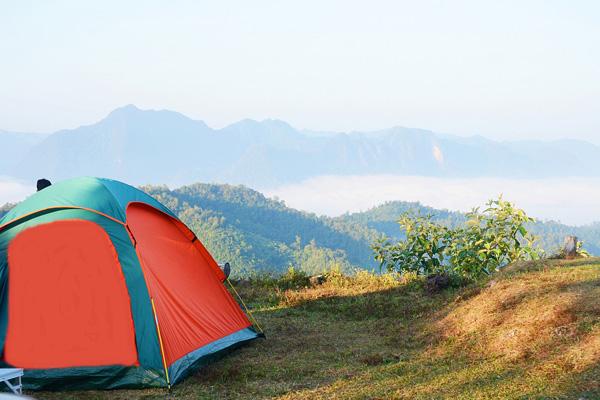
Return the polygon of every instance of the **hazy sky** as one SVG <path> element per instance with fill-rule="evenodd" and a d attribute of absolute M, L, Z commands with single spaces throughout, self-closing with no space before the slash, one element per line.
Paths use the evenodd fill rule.
<path fill-rule="evenodd" d="M 600 143 L 600 1 L 592 1 L 314 1 L 54 1 L 0 0 L 0 129 L 23 131 L 49 131 L 95 122 L 116 107 L 132 102 L 142 108 L 173 109 L 218 127 L 243 118 L 281 118 L 300 128 L 328 130 L 367 130 L 399 125 L 459 134 L 481 134 L 495 138 L 537 137 L 542 138 L 573 137 Z"/>

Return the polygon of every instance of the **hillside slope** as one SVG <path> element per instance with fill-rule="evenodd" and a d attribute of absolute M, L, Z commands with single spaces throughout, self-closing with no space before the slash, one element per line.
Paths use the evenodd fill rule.
<path fill-rule="evenodd" d="M 258 272 L 271 272 L 280 273 L 292 266 L 310 273 L 317 274 L 336 266 L 348 272 L 357 268 L 375 268 L 370 243 L 376 233 L 367 229 L 355 229 L 351 224 L 335 223 L 329 219 L 286 207 L 283 202 L 267 198 L 260 193 L 242 186 L 202 184 L 198 183 L 172 190 L 162 186 L 147 186 L 143 189 L 173 210 L 198 236 L 217 260 L 228 261 L 232 264 L 236 276 L 248 276 Z"/>
<path fill-rule="evenodd" d="M 263 281 L 248 285 L 237 284 L 265 331 L 267 339 L 254 342 L 204 369 L 172 389 L 171 397 L 186 399 L 211 398 L 236 399 L 499 399 L 549 398 L 556 399 L 596 399 L 600 395 L 600 259 L 589 259 L 567 262 L 527 263 L 512 267 L 478 284 L 433 295 L 426 294 L 419 280 L 398 281 L 387 275 L 377 277 L 363 273 L 354 278 L 333 275 L 323 286 L 277 291 Z M 60 393 L 41 393 L 39 398 L 84 399 L 163 399 L 167 391 L 159 390 L 123 391 Z"/>
<path fill-rule="evenodd" d="M 405 212 L 416 212 L 425 215 L 430 214 L 437 221 L 453 226 L 464 223 L 466 218 L 464 213 L 428 207 L 416 202 L 393 201 L 382 204 L 366 211 L 342 215 L 334 219 L 342 224 L 349 224 L 377 231 L 391 238 L 402 238 L 403 234 L 397 222 L 401 214 Z M 600 255 L 600 222 L 582 226 L 571 226 L 552 221 L 538 221 L 527 226 L 537 238 L 538 245 L 545 250 L 547 254 L 551 254 L 562 246 L 565 236 L 570 235 L 575 235 L 583 242 L 586 250 L 595 255 Z"/>
<path fill-rule="evenodd" d="M 242 186 L 207 184 L 199 183 L 171 190 L 164 186 L 145 186 L 141 188 L 171 209 L 193 230 L 218 262 L 229 262 L 232 266 L 233 277 L 247 277 L 263 273 L 281 274 L 291 267 L 313 274 L 318 274 L 336 267 L 347 273 L 359 269 L 373 269 L 377 267 L 370 246 L 373 240 L 380 235 L 376 231 L 354 224 L 334 220 L 286 207 L 283 202 L 267 198 L 259 192 Z M 8 203 L 0 206 L 0 218 L 15 205 Z"/>
<path fill-rule="evenodd" d="M 411 202 L 389 202 L 365 212 L 348 214 L 335 218 L 321 217 L 287 207 L 283 202 L 265 197 L 260 192 L 241 186 L 206 184 L 199 183 L 171 190 L 164 186 L 146 186 L 142 188 L 172 209 L 187 224 L 191 227 L 219 262 L 231 262 L 235 277 L 246 277 L 265 272 L 279 274 L 285 271 L 291 266 L 315 275 L 336 266 L 347 272 L 359 269 L 379 270 L 370 247 L 374 240 L 384 235 L 397 239 L 403 236 L 396 219 L 404 212 L 410 210 L 433 214 L 436 219 L 450 225 L 462 224 L 466 218 L 463 213 L 435 209 Z M 579 227 L 573 227 L 551 222 L 542 222 L 529 227 L 540 237 L 540 244 L 549 253 L 558 248 L 566 235 L 575 234 L 585 243 L 585 248 L 593 254 L 600 255 L 600 223 Z M 0 217 L 14 205 L 7 204 L 0 207 Z"/>

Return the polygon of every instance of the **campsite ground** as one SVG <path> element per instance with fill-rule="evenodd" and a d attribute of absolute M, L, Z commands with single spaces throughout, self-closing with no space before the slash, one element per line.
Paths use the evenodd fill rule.
<path fill-rule="evenodd" d="M 241 293 L 251 305 L 267 336 L 267 340 L 258 340 L 200 371 L 169 391 L 156 389 L 138 390 L 44 393 L 33 394 L 38 398 L 65 399 L 256 398 L 296 399 L 335 398 L 451 398 L 455 399 L 600 398 L 600 258 L 574 261 L 543 261 L 516 265 L 482 282 L 432 295 L 426 293 L 421 280 L 415 279 L 399 282 L 391 277 L 360 274 L 354 279 L 336 275 L 318 287 L 282 290 L 264 282 L 240 286 Z"/>

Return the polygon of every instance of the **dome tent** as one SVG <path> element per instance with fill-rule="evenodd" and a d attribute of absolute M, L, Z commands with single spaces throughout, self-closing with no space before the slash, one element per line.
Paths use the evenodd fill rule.
<path fill-rule="evenodd" d="M 0 221 L 0 344 L 4 366 L 25 368 L 24 385 L 30 389 L 160 387 L 173 385 L 217 355 L 261 336 L 224 286 L 225 276 L 215 261 L 193 233 L 170 210 L 142 191 L 117 181 L 98 178 L 77 178 L 57 183 L 34 194 L 7 213 Z"/>

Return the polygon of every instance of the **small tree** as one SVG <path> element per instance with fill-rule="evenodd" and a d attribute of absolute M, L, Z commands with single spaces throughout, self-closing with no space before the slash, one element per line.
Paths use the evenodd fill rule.
<path fill-rule="evenodd" d="M 401 216 L 399 223 L 406 233 L 406 239 L 393 244 L 387 239 L 380 240 L 373 245 L 375 256 L 382 268 L 400 272 L 414 272 L 421 274 L 448 272 L 475 279 L 483 274 L 488 274 L 501 267 L 517 260 L 538 258 L 538 252 L 533 246 L 534 238 L 526 229 L 525 224 L 535 221 L 524 212 L 500 197 L 498 199 L 489 201 L 481 213 L 477 207 L 467 214 L 468 222 L 463 226 L 452 229 L 433 221 L 431 215 L 424 216 L 407 213 Z"/>
<path fill-rule="evenodd" d="M 412 272 L 419 274 L 426 274 L 440 272 L 444 270 L 445 259 L 444 252 L 447 240 L 448 228 L 433 221 L 431 215 L 420 216 L 405 212 L 400 218 L 398 222 L 405 232 L 407 239 L 392 244 L 388 238 L 379 240 L 372 246 L 376 260 L 380 262 L 380 266 L 389 270 L 403 273 Z"/>
<path fill-rule="evenodd" d="M 533 218 L 527 216 L 524 210 L 517 208 L 511 203 L 500 198 L 496 200 L 491 200 L 486 204 L 487 208 L 480 212 L 478 207 L 467 214 L 468 220 L 464 227 L 457 228 L 453 232 L 447 246 L 447 253 L 450 265 L 455 272 L 463 276 L 475 278 L 483 274 L 488 274 L 503 266 L 518 260 L 539 258 L 538 252 L 533 245 L 536 238 L 526 230 L 526 223 L 535 222 Z"/>

